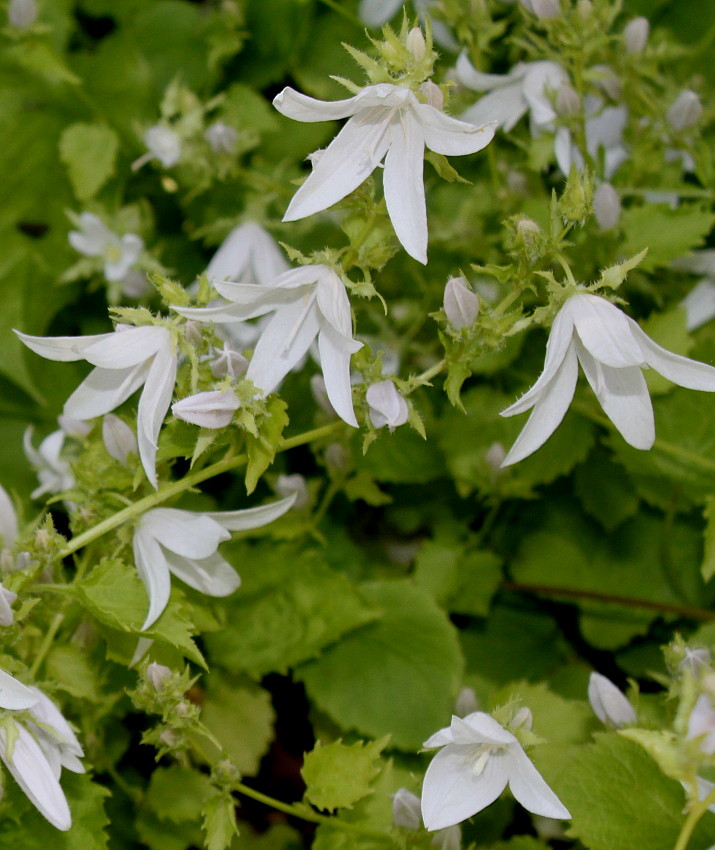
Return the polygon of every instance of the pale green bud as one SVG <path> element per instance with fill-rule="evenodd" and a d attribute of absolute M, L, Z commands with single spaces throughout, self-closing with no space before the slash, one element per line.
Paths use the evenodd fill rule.
<path fill-rule="evenodd" d="M 409 51 L 417 63 L 422 62 L 426 55 L 427 49 L 426 44 L 422 30 L 418 27 L 413 27 L 408 34 L 406 40 L 406 46 Z"/>

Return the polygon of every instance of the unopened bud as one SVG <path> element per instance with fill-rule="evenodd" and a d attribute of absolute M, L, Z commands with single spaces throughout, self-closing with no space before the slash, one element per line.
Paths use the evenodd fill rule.
<path fill-rule="evenodd" d="M 495 475 L 500 473 L 501 471 L 502 464 L 506 456 L 506 450 L 502 443 L 498 442 L 493 442 L 485 453 L 484 457 L 491 470 Z"/>
<path fill-rule="evenodd" d="M 591 69 L 596 76 L 596 82 L 607 96 L 615 101 L 620 100 L 622 93 L 622 85 L 620 80 L 613 70 L 613 69 L 606 65 L 596 65 Z"/>
<path fill-rule="evenodd" d="M 287 475 L 283 474 L 278 477 L 274 486 L 275 492 L 283 498 L 296 494 L 296 498 L 293 504 L 293 508 L 300 508 L 307 504 L 309 498 L 305 478 L 299 474 Z"/>
<path fill-rule="evenodd" d="M 460 717 L 464 717 L 479 710 L 479 702 L 473 688 L 469 687 L 463 687 L 460 691 L 455 701 L 454 710 L 454 714 Z"/>
<path fill-rule="evenodd" d="M 413 793 L 404 788 L 401 788 L 392 795 L 392 804 L 393 821 L 396 826 L 415 832 L 420 828 L 421 822 L 420 799 Z"/>
<path fill-rule="evenodd" d="M 29 29 L 34 23 L 38 14 L 38 9 L 35 0 L 11 0 L 9 5 L 7 14 L 8 24 L 12 27 L 21 30 Z"/>
<path fill-rule="evenodd" d="M 153 687 L 155 691 L 160 692 L 163 688 L 165 684 L 172 676 L 172 672 L 170 668 L 152 661 L 147 667 L 145 675 L 147 682 Z"/>
<path fill-rule="evenodd" d="M 465 278 L 460 276 L 449 279 L 444 289 L 443 309 L 448 320 L 454 329 L 458 331 L 471 326 L 474 322 L 478 314 L 480 304 L 478 295 L 470 289 Z"/>
<path fill-rule="evenodd" d="M 667 111 L 666 118 L 673 128 L 677 130 L 682 130 L 692 126 L 700 120 L 703 110 L 702 104 L 698 95 L 691 90 L 685 90 L 680 93 L 675 101 Z"/>
<path fill-rule="evenodd" d="M 114 414 L 106 414 L 103 419 L 102 426 L 102 435 L 105 447 L 109 455 L 125 467 L 130 453 L 138 453 L 137 439 L 134 432 L 130 426 Z"/>
<path fill-rule="evenodd" d="M 564 82 L 558 88 L 555 101 L 555 107 L 558 114 L 564 116 L 572 115 L 578 113 L 581 107 L 581 101 L 577 92 L 569 83 Z"/>
<path fill-rule="evenodd" d="M 226 427 L 232 422 L 234 412 L 240 407 L 240 401 L 231 389 L 201 392 L 185 398 L 172 404 L 172 413 L 178 418 L 201 427 L 215 430 Z"/>
<path fill-rule="evenodd" d="M 625 725 L 635 723 L 637 718 L 633 708 L 625 696 L 606 676 L 593 672 L 590 677 L 588 688 L 588 698 L 594 713 L 602 722 L 615 728 L 619 728 Z"/>
<path fill-rule="evenodd" d="M 418 27 L 413 27 L 408 34 L 406 40 L 406 46 L 416 62 L 419 63 L 426 57 L 426 44 L 422 30 Z"/>
<path fill-rule="evenodd" d="M 216 121 L 207 128 L 204 134 L 204 137 L 211 147 L 214 153 L 224 153 L 231 154 L 234 152 L 238 138 L 238 133 L 236 129 L 221 121 Z"/>
<path fill-rule="evenodd" d="M 623 35 L 626 51 L 630 54 L 636 54 L 642 52 L 647 44 L 650 29 L 649 20 L 642 16 L 635 18 L 628 23 L 623 31 Z"/>
<path fill-rule="evenodd" d="M 14 621 L 14 613 L 11 607 L 17 598 L 18 595 L 6 589 L 0 583 L 0 626 L 10 627 Z"/>
<path fill-rule="evenodd" d="M 531 730 L 533 725 L 533 713 L 528 707 L 522 706 L 514 715 L 509 725 L 511 729 L 516 730 L 522 728 L 527 730 Z"/>
<path fill-rule="evenodd" d="M 610 183 L 602 183 L 598 188 L 594 194 L 593 203 L 594 215 L 601 230 L 609 230 L 617 226 L 621 213 L 621 204 L 619 194 Z"/>
<path fill-rule="evenodd" d="M 331 443 L 326 448 L 324 455 L 326 465 L 332 470 L 336 472 L 345 472 L 348 467 L 348 456 L 344 447 L 338 443 Z"/>
<path fill-rule="evenodd" d="M 400 394 L 391 380 L 384 380 L 371 385 L 366 392 L 366 400 L 369 407 L 370 420 L 375 428 L 380 428 L 387 425 L 391 431 L 406 422 L 409 415 L 409 409 L 405 400 Z"/>
<path fill-rule="evenodd" d="M 430 80 L 423 82 L 420 86 L 420 91 L 423 95 L 427 104 L 441 111 L 444 105 L 444 96 L 440 87 Z"/>

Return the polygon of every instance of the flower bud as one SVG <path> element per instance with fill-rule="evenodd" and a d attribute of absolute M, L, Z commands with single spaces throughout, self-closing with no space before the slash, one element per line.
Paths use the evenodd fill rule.
<path fill-rule="evenodd" d="M 109 413 L 104 416 L 102 424 L 102 435 L 105 447 L 109 455 L 122 465 L 126 467 L 129 454 L 138 452 L 137 440 L 134 432 L 130 426 L 114 414 Z"/>
<path fill-rule="evenodd" d="M 479 297 L 469 287 L 465 278 L 460 276 L 449 279 L 445 287 L 444 293 L 443 308 L 448 320 L 454 329 L 458 331 L 470 326 L 474 323 L 479 311 Z"/>
<path fill-rule="evenodd" d="M 34 24 L 38 14 L 38 9 L 35 0 L 10 0 L 7 15 L 8 25 L 16 29 L 23 30 L 29 29 Z"/>
<path fill-rule="evenodd" d="M 166 682 L 170 680 L 172 675 L 171 669 L 155 662 L 151 662 L 146 669 L 145 676 L 148 683 L 153 687 L 156 692 L 162 691 Z"/>
<path fill-rule="evenodd" d="M 240 402 L 232 390 L 228 389 L 223 391 L 217 390 L 204 392 L 200 392 L 172 404 L 172 412 L 177 418 L 204 428 L 219 429 L 228 426 L 232 421 L 234 412 L 240 407 Z"/>
<path fill-rule="evenodd" d="M 555 101 L 555 107 L 558 114 L 562 116 L 572 115 L 578 113 L 581 107 L 581 101 L 577 92 L 569 83 L 564 82 L 558 88 Z"/>
<path fill-rule="evenodd" d="M 635 18 L 628 23 L 622 32 L 627 53 L 632 54 L 636 54 L 642 52 L 647 44 L 650 27 L 648 19 L 642 16 Z"/>
<path fill-rule="evenodd" d="M 14 621 L 14 614 L 11 607 L 17 598 L 18 595 L 6 589 L 0 583 L 0 626 L 10 627 Z"/>
<path fill-rule="evenodd" d="M 701 752 L 710 756 L 715 754 L 715 711 L 707 695 L 701 694 L 698 698 L 691 712 L 688 725 L 687 739 L 700 739 L 699 743 Z"/>
<path fill-rule="evenodd" d="M 469 687 L 463 687 L 460 691 L 455 701 L 454 710 L 454 714 L 460 717 L 464 717 L 479 710 L 479 701 L 473 688 Z"/>
<path fill-rule="evenodd" d="M 168 168 L 177 164 L 181 155 L 181 140 L 177 133 L 168 127 L 160 124 L 158 124 L 147 129 L 144 135 L 144 142 L 150 153 L 153 157 L 159 160 L 164 167 Z"/>
<path fill-rule="evenodd" d="M 682 130 L 694 125 L 700 120 L 703 110 L 702 104 L 698 95 L 691 90 L 684 90 L 678 96 L 667 112 L 666 117 L 671 126 L 677 130 Z"/>
<path fill-rule="evenodd" d="M 392 803 L 393 821 L 396 826 L 412 831 L 417 831 L 421 825 L 421 820 L 420 799 L 413 793 L 404 788 L 400 788 L 392 795 Z"/>
<path fill-rule="evenodd" d="M 636 722 L 636 714 L 630 703 L 625 696 L 606 676 L 593 672 L 590 677 L 588 688 L 588 697 L 592 708 L 597 717 L 605 724 L 617 728 Z"/>
<path fill-rule="evenodd" d="M 593 206 L 595 217 L 601 230 L 609 230 L 617 226 L 620 218 L 621 210 L 621 205 L 620 198 L 617 192 L 610 183 L 602 183 L 594 193 Z"/>
<path fill-rule="evenodd" d="M 506 451 L 502 443 L 494 441 L 484 455 L 486 462 L 494 475 L 501 473 L 502 469 L 502 464 L 506 456 Z"/>
<path fill-rule="evenodd" d="M 214 153 L 223 153 L 232 154 L 235 150 L 238 137 L 238 133 L 236 129 L 221 121 L 216 121 L 209 126 L 204 133 L 204 137 L 209 144 Z"/>
<path fill-rule="evenodd" d="M 406 40 L 406 46 L 413 57 L 416 63 L 422 62 L 426 55 L 426 44 L 422 30 L 418 27 L 413 27 L 408 34 Z"/>
<path fill-rule="evenodd" d="M 444 105 L 444 96 L 440 87 L 430 80 L 429 80 L 422 83 L 419 90 L 423 95 L 427 104 L 441 111 Z"/>
<path fill-rule="evenodd" d="M 527 730 L 531 730 L 533 725 L 533 713 L 528 707 L 522 706 L 514 715 L 509 725 L 512 730 L 523 728 Z"/>
<path fill-rule="evenodd" d="M 324 457 L 327 467 L 336 472 L 345 472 L 348 468 L 348 457 L 345 448 L 339 443 L 334 442 L 328 445 L 325 450 Z"/>
<path fill-rule="evenodd" d="M 286 475 L 282 473 L 275 482 L 274 489 L 277 494 L 284 498 L 296 494 L 296 498 L 293 504 L 293 508 L 300 508 L 307 504 L 309 498 L 305 478 L 299 474 Z"/>
<path fill-rule="evenodd" d="M 620 80 L 613 70 L 613 69 L 606 65 L 594 65 L 591 70 L 597 74 L 596 82 L 607 96 L 615 101 L 620 100 L 622 92 L 622 85 Z"/>
<path fill-rule="evenodd" d="M 235 379 L 244 375 L 248 367 L 248 360 L 241 354 L 233 349 L 226 342 L 222 351 L 215 349 L 216 355 L 215 359 L 210 364 L 210 368 L 213 375 L 217 378 L 229 377 Z"/>
<path fill-rule="evenodd" d="M 384 380 L 371 385 L 367 390 L 366 399 L 369 409 L 370 420 L 375 428 L 380 428 L 387 425 L 391 432 L 396 427 L 402 425 L 407 421 L 409 414 L 408 406 L 405 400 L 399 393 L 391 380 Z"/>

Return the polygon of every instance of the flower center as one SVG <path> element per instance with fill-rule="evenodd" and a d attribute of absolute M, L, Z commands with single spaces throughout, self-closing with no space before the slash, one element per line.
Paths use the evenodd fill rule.
<path fill-rule="evenodd" d="M 502 745 L 494 744 L 482 744 L 472 749 L 467 759 L 472 762 L 471 768 L 474 775 L 479 776 L 482 774 L 490 757 L 502 750 L 507 748 Z"/>

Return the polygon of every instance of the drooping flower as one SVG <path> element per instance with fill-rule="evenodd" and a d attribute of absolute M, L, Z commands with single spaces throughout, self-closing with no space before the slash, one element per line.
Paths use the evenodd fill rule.
<path fill-rule="evenodd" d="M 588 688 L 588 696 L 591 707 L 598 718 L 605 724 L 616 728 L 635 723 L 637 719 L 636 714 L 631 704 L 622 692 L 606 677 L 593 671 L 590 676 Z"/>
<path fill-rule="evenodd" d="M 219 429 L 226 427 L 231 423 L 233 415 L 240 405 L 240 401 L 231 389 L 201 392 L 175 402 L 172 406 L 172 412 L 178 418 L 204 428 Z"/>
<path fill-rule="evenodd" d="M 650 366 L 673 383 L 692 389 L 715 392 L 715 368 L 667 351 L 650 339 L 637 324 L 612 304 L 599 296 L 584 293 L 570 296 L 555 318 L 548 341 L 543 372 L 532 388 L 500 415 L 511 416 L 533 408 L 532 414 L 503 462 L 503 467 L 517 462 L 537 450 L 559 425 L 574 395 L 579 363 L 606 414 L 626 441 L 635 448 L 644 450 L 652 448 L 655 437 L 653 410 L 642 370 Z"/>
<path fill-rule="evenodd" d="M 345 286 L 333 269 L 321 264 L 300 267 L 279 275 L 270 286 L 216 281 L 216 288 L 231 304 L 203 309 L 173 308 L 189 318 L 220 323 L 238 322 L 273 312 L 256 345 L 246 375 L 265 395 L 273 392 L 290 370 L 302 359 L 317 336 L 320 360 L 329 399 L 336 412 L 349 424 L 357 427 L 353 406 L 350 379 L 350 357 L 363 345 L 352 338 L 352 314 Z"/>
<path fill-rule="evenodd" d="M 147 629 L 156 621 L 167 605 L 170 592 L 170 574 L 174 575 L 196 590 L 211 596 L 222 597 L 234 592 L 240 584 L 240 578 L 233 568 L 217 551 L 220 543 L 230 539 L 230 531 L 242 531 L 266 525 L 282 515 L 294 504 L 295 495 L 267 505 L 228 512 L 194 512 L 170 508 L 158 508 L 147 511 L 138 522 L 133 536 L 133 548 L 136 567 L 149 595 L 149 610 L 142 629 Z"/>
<path fill-rule="evenodd" d="M 41 485 L 30 494 L 33 499 L 49 494 L 61 493 L 74 487 L 75 482 L 68 461 L 62 457 L 62 452 L 67 435 L 64 429 L 58 429 L 44 438 L 36 450 L 32 444 L 33 426 L 28 426 L 24 433 L 23 446 L 27 459 L 34 468 Z"/>
<path fill-rule="evenodd" d="M 289 265 L 275 241 L 268 231 L 257 223 L 248 221 L 239 225 L 230 232 L 218 249 L 207 266 L 206 274 L 210 282 L 239 281 L 246 283 L 269 284 L 281 274 L 289 270 Z"/>
<path fill-rule="evenodd" d="M 422 814 L 426 828 L 431 831 L 454 825 L 463 821 L 485 808 L 497 799 L 508 785 L 516 800 L 532 812 L 553 818 L 568 819 L 570 814 L 546 783 L 527 756 L 517 738 L 486 713 L 475 712 L 462 719 L 453 715 L 451 726 L 442 729 L 424 743 L 425 748 L 442 748 L 429 765 L 424 780 L 422 795 Z"/>
<path fill-rule="evenodd" d="M 463 155 L 478 152 L 493 139 L 496 124 L 488 124 L 478 127 L 448 116 L 433 106 L 419 101 L 413 92 L 403 86 L 381 83 L 365 87 L 354 97 L 332 102 L 320 101 L 287 88 L 277 95 L 272 104 L 284 115 L 295 120 L 313 122 L 351 118 L 315 163 L 313 171 L 293 197 L 283 220 L 294 221 L 328 208 L 356 189 L 384 159 L 383 185 L 387 209 L 398 239 L 409 254 L 422 263 L 427 263 L 427 220 L 422 172 L 425 146 L 438 154 Z"/>
<path fill-rule="evenodd" d="M 70 231 L 68 238 L 72 247 L 84 256 L 101 258 L 104 264 L 104 275 L 107 281 L 114 282 L 123 280 L 138 259 L 144 247 L 143 240 L 135 234 L 126 234 L 119 236 L 109 229 L 98 216 L 90 212 L 83 212 L 79 217 L 80 230 Z"/>
<path fill-rule="evenodd" d="M 409 415 L 409 409 L 407 403 L 397 390 L 393 382 L 388 379 L 369 385 L 366 394 L 366 401 L 369 407 L 370 420 L 375 428 L 388 426 L 390 431 L 406 422 Z"/>
<path fill-rule="evenodd" d="M 106 414 L 125 402 L 134 392 L 144 385 L 138 404 L 137 431 L 139 454 L 148 479 L 156 487 L 156 458 L 158 435 L 171 399 L 177 371 L 177 354 L 171 332 L 163 326 L 145 326 L 137 327 L 119 324 L 113 333 L 76 337 L 38 337 L 16 332 L 21 341 L 36 353 L 48 359 L 65 362 L 86 360 L 95 367 L 69 398 L 64 407 L 65 415 L 82 420 L 88 420 Z"/>

